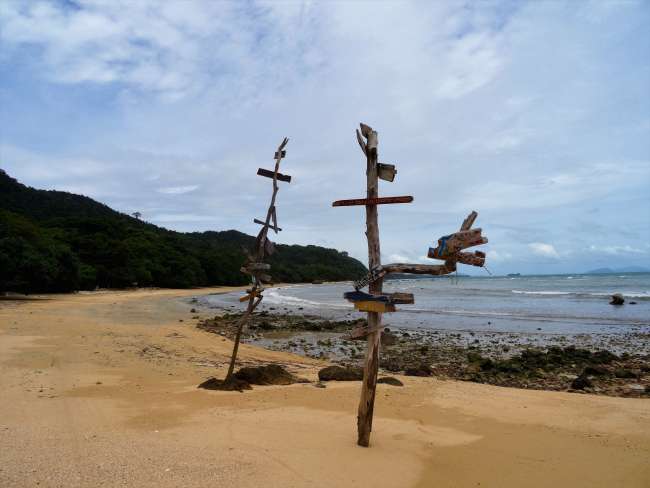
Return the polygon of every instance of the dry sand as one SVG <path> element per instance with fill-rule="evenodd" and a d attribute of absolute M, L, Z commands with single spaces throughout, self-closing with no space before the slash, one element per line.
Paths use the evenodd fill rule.
<path fill-rule="evenodd" d="M 328 384 L 326 390 L 307 384 L 278 387 L 259 387 L 244 393 L 197 390 L 196 385 L 211 375 L 223 376 L 232 342 L 196 329 L 190 305 L 179 298 L 222 290 L 149 290 L 52 296 L 35 301 L 0 301 L 0 487 L 95 487 L 99 486 L 194 487 L 368 487 L 650 487 L 650 400 L 613 398 L 577 394 L 521 390 L 425 378 L 400 377 L 405 387 L 378 385 L 371 449 L 356 447 L 356 409 L 360 386 L 358 382 Z M 322 362 L 244 345 L 239 352 L 243 363 L 276 362 L 288 365 L 292 372 L 313 380 Z"/>

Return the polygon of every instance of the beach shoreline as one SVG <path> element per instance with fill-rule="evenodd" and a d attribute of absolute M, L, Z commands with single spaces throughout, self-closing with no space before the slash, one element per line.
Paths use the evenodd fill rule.
<path fill-rule="evenodd" d="M 203 391 L 195 387 L 210 376 L 224 376 L 232 344 L 228 339 L 195 328 L 199 320 L 211 317 L 211 312 L 192 307 L 191 296 L 242 290 L 243 287 L 193 290 L 136 290 L 48 296 L 36 300 L 0 302 L 0 485 L 5 486 L 194 486 L 375 486 L 379 487 L 480 486 L 648 486 L 650 470 L 646 463 L 650 447 L 650 400 L 515 389 L 466 382 L 399 376 L 405 387 L 379 385 L 370 450 L 354 445 L 359 382 L 328 383 L 326 388 L 314 388 L 313 383 L 255 388 L 244 393 Z M 243 344 L 240 350 L 240 365 L 281 364 L 293 373 L 314 382 L 326 361 Z"/>

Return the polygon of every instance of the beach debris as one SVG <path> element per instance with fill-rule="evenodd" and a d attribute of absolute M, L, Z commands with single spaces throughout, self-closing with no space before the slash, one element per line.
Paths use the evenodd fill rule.
<path fill-rule="evenodd" d="M 250 325 L 252 314 L 262 300 L 263 284 L 272 282 L 272 277 L 266 272 L 270 270 L 270 264 L 264 262 L 264 259 L 275 251 L 275 246 L 267 237 L 269 228 L 276 233 L 282 230 L 278 225 L 275 203 L 279 188 L 278 181 L 291 182 L 291 176 L 279 173 L 281 161 L 287 155 L 285 149 L 289 139 L 285 137 L 274 154 L 275 164 L 273 171 L 259 168 L 257 174 L 272 179 L 272 193 L 265 220 L 254 219 L 255 223 L 262 225 L 262 229 L 258 233 L 253 251 L 243 249 L 247 259 L 240 271 L 251 276 L 253 286 L 247 290 L 247 294 L 240 298 L 240 302 L 248 302 L 246 313 L 241 318 L 237 325 L 231 358 L 225 382 L 229 382 L 232 379 L 239 345 L 244 324 Z"/>
<path fill-rule="evenodd" d="M 573 380 L 571 384 L 571 389 L 576 390 L 584 390 L 585 388 L 589 388 L 593 387 L 593 383 L 591 381 L 586 375 L 582 374 Z"/>
<path fill-rule="evenodd" d="M 466 218 L 458 232 L 442 237 L 438 242 L 438 247 L 429 250 L 429 257 L 443 260 L 445 265 L 404 264 L 398 263 L 382 265 L 380 258 L 380 244 L 378 224 L 378 205 L 410 203 L 414 200 L 412 196 L 379 197 L 378 186 L 379 179 L 390 182 L 394 181 L 397 171 L 394 164 L 386 164 L 378 162 L 378 133 L 371 127 L 362 123 L 356 133 L 357 142 L 366 158 L 366 174 L 367 178 L 366 198 L 337 200 L 332 203 L 332 207 L 365 206 L 366 216 L 366 234 L 368 245 L 368 275 L 354 283 L 355 292 L 345 293 L 344 298 L 353 303 L 356 310 L 369 313 L 367 327 L 360 327 L 351 331 L 350 339 L 367 337 L 367 348 L 364 366 L 364 375 L 357 420 L 358 446 L 369 447 L 379 362 L 379 348 L 381 341 L 382 325 L 382 314 L 397 311 L 395 304 L 414 304 L 413 294 L 386 294 L 382 292 L 384 276 L 391 273 L 403 273 L 437 275 L 449 274 L 455 271 L 458 262 L 475 266 L 485 266 L 485 253 L 478 251 L 471 253 L 462 250 L 481 244 L 487 243 L 487 238 L 483 237 L 481 229 L 471 229 L 478 213 L 473 212 Z M 359 292 L 368 285 L 368 293 Z"/>
<path fill-rule="evenodd" d="M 333 365 L 335 366 L 329 366 L 322 369 L 318 372 L 319 381 L 361 381 L 363 378 L 363 368 L 350 366 L 348 367 Z"/>
<path fill-rule="evenodd" d="M 623 295 L 620 293 L 616 293 L 611 296 L 611 299 L 610 304 L 615 305 L 623 305 L 625 301 Z"/>
<path fill-rule="evenodd" d="M 394 377 L 382 377 L 377 380 L 378 385 L 379 384 L 385 384 L 393 386 L 397 386 L 399 387 L 404 386 L 402 382 L 398 379 Z"/>
<path fill-rule="evenodd" d="M 433 375 L 433 371 L 428 364 L 420 364 L 419 366 L 406 369 L 404 375 L 409 376 L 428 377 Z"/>
<path fill-rule="evenodd" d="M 274 364 L 254 367 L 244 367 L 232 375 L 230 379 L 221 380 L 216 378 L 210 378 L 199 385 L 198 388 L 227 391 L 239 391 L 252 389 L 251 385 L 288 385 L 298 383 L 307 383 L 310 381 L 298 377 L 287 371 L 284 367 Z"/>

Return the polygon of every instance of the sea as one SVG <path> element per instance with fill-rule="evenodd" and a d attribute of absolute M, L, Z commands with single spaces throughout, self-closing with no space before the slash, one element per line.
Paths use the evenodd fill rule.
<path fill-rule="evenodd" d="M 389 280 L 383 284 L 386 292 L 406 292 L 414 294 L 415 303 L 411 305 L 397 305 L 398 311 L 384 315 L 383 324 L 402 329 L 429 329 L 450 331 L 528 334 L 630 334 L 638 340 L 647 341 L 650 337 L 650 273 L 623 273 L 602 275 L 587 274 L 520 276 L 494 276 L 478 277 L 454 276 L 419 279 Z M 291 285 L 265 289 L 261 310 L 319 316 L 330 319 L 351 319 L 366 316 L 358 312 L 343 297 L 344 292 L 353 290 L 351 282 Z M 201 296 L 198 300 L 203 306 L 228 310 L 245 309 L 238 299 L 242 293 Z M 619 292 L 625 297 L 625 304 L 620 306 L 610 305 L 610 296 Z M 638 346 L 641 351 L 648 348 L 648 343 Z"/>

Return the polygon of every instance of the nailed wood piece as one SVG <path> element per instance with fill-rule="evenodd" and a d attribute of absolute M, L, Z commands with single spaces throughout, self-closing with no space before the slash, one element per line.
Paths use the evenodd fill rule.
<path fill-rule="evenodd" d="M 396 304 L 414 304 L 414 295 L 410 293 L 396 292 L 393 293 L 385 294 L 389 299 L 391 303 Z"/>
<path fill-rule="evenodd" d="M 394 166 L 396 165 L 379 163 L 377 169 L 379 178 L 385 181 L 393 182 L 397 171 Z"/>
<path fill-rule="evenodd" d="M 267 226 L 274 229 L 275 231 L 277 228 L 277 231 L 282 231 L 282 229 L 278 227 L 275 227 L 269 223 L 268 225 L 266 222 L 265 222 L 258 219 L 253 219 L 254 223 L 261 224 L 259 225 Z"/>
<path fill-rule="evenodd" d="M 367 156 L 367 149 L 366 144 L 363 140 L 361 135 L 358 129 L 356 131 L 357 140 L 365 156 L 366 154 Z"/>
<path fill-rule="evenodd" d="M 475 253 L 459 252 L 456 256 L 457 262 L 468 265 L 479 267 L 483 267 L 485 263 L 485 253 L 478 251 L 473 252 Z"/>
<path fill-rule="evenodd" d="M 274 159 L 280 159 L 285 157 L 286 155 L 286 151 L 284 150 L 280 151 L 276 151 L 274 157 Z"/>
<path fill-rule="evenodd" d="M 353 199 L 339 200 L 332 203 L 332 207 L 347 206 L 352 206 L 369 205 L 371 206 L 384 204 L 410 203 L 414 200 L 412 196 L 397 196 L 395 197 L 378 197 L 362 199 Z"/>
<path fill-rule="evenodd" d="M 354 306 L 358 311 L 367 312 L 383 313 L 396 312 L 394 305 L 385 302 L 377 301 L 364 301 L 354 302 Z"/>
<path fill-rule="evenodd" d="M 259 168 L 257 174 L 263 176 L 273 179 L 275 175 L 277 178 L 277 180 L 286 182 L 290 183 L 291 181 L 291 176 L 279 173 L 261 168 Z"/>
<path fill-rule="evenodd" d="M 463 222 L 460 229 L 461 231 L 468 230 L 471 228 L 475 221 L 478 215 L 476 211 L 472 211 L 466 218 Z"/>

